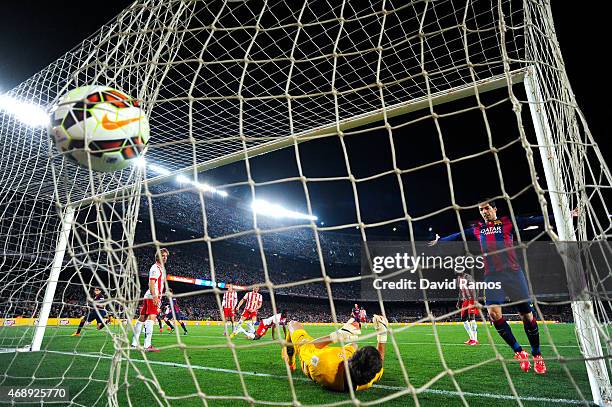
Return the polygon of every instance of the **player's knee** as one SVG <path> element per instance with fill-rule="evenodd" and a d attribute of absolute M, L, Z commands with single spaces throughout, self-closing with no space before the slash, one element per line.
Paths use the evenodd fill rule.
<path fill-rule="evenodd" d="M 496 321 L 502 318 L 502 315 L 501 310 L 495 309 L 490 309 L 488 313 L 489 313 L 490 318 L 492 321 Z"/>
<path fill-rule="evenodd" d="M 377 349 L 372 346 L 366 346 L 356 351 L 348 362 L 352 385 L 355 387 L 361 385 L 371 382 L 378 373 L 383 367 L 382 359 Z"/>

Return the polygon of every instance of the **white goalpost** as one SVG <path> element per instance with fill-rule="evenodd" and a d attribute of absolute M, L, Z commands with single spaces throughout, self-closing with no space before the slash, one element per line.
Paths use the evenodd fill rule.
<path fill-rule="evenodd" d="M 330 322 L 342 322 L 338 306 L 342 287 L 359 284 L 364 278 L 344 272 L 357 264 L 353 250 L 336 233 L 351 231 L 360 244 L 377 239 L 383 226 L 406 225 L 404 240 L 415 242 L 421 225 L 449 213 L 459 231 L 477 206 L 480 191 L 462 178 L 469 171 L 462 168 L 487 159 L 495 180 L 494 197 L 506 203 L 514 222 L 515 208 L 528 208 L 554 220 L 554 228 L 547 219 L 542 234 L 520 242 L 527 246 L 542 237 L 562 245 L 566 242 L 604 243 L 604 258 L 612 229 L 609 207 L 612 175 L 577 106 L 560 56 L 549 1 L 539 0 L 368 2 L 285 1 L 236 1 L 138 0 L 79 46 L 6 95 L 12 103 L 28 103 L 47 110 L 69 89 L 93 83 L 116 87 L 137 98 L 151 123 L 151 138 L 144 162 L 116 173 L 97 173 L 79 166 L 54 149 L 44 127 L 25 122 L 14 112 L 0 109 L 0 322 L 0 386 L 49 380 L 58 386 L 83 383 L 96 389 L 94 399 L 84 399 L 84 390 L 71 395 L 71 405 L 139 405 L 141 396 L 164 406 L 184 400 L 213 405 L 218 400 L 277 405 L 337 404 L 336 399 L 313 401 L 299 391 L 302 375 L 249 372 L 242 352 L 264 345 L 232 343 L 229 339 L 209 346 L 227 355 L 227 366 L 198 366 L 193 356 L 206 347 L 178 336 L 166 349 L 178 353 L 174 361 L 139 356 L 130 347 L 133 319 L 145 288 L 140 280 L 161 247 L 168 247 L 179 263 L 167 273 L 211 280 L 202 290 L 173 294 L 197 317 L 197 308 L 207 306 L 222 320 L 221 298 L 227 282 L 237 275 L 265 291 L 273 313 L 291 305 L 291 294 L 311 296 L 326 307 Z M 612 264 L 587 277 L 580 297 L 559 304 L 570 304 L 581 357 L 565 358 L 545 325 L 550 354 L 576 402 L 611 405 L 608 278 L 612 278 Z M 488 338 L 495 355 L 491 360 L 460 368 L 449 365 L 436 324 L 455 317 L 455 311 L 436 316 L 428 310 L 419 321 L 434 324 L 433 337 L 442 367 L 421 383 L 403 361 L 407 356 L 392 334 L 388 350 L 401 376 L 380 400 L 363 399 L 352 389 L 341 402 L 358 404 L 414 401 L 447 378 L 453 387 L 446 391 L 468 405 L 470 394 L 461 375 L 498 362 L 512 394 L 503 396 L 522 405 L 524 394 L 519 394 L 499 344 Z M 219 204 L 214 191 L 238 189 L 254 201 L 276 187 L 298 188 L 305 218 L 283 222 L 269 220 L 234 197 Z M 81 351 L 87 337 L 76 339 L 72 354 L 65 349 L 65 327 L 91 308 L 93 286 L 102 288 L 106 309 L 120 322 L 107 328 L 96 352 Z M 321 203 L 315 187 L 342 184 L 354 213 L 338 224 L 322 225 L 314 216 Z M 350 142 L 375 134 L 386 159 L 369 174 L 359 170 Z M 363 188 L 387 178 L 399 210 L 374 209 L 365 202 Z M 441 205 L 419 210 L 414 201 L 422 192 L 405 180 L 413 176 L 432 182 L 450 198 Z M 288 153 L 294 168 L 262 180 L 255 176 L 257 160 L 280 152 Z M 334 168 L 318 163 L 327 173 L 313 171 L 304 147 L 321 148 L 331 141 L 337 144 Z M 282 400 L 260 392 L 249 379 L 278 380 L 287 391 Z M 203 181 L 207 173 L 243 163 L 240 175 L 210 186 Z M 202 374 L 237 374 L 235 392 L 220 391 Z M 281 276 L 278 263 L 308 261 L 316 272 Z M 176 368 L 186 390 L 174 389 L 159 367 Z M 79 356 L 88 359 L 108 376 L 80 371 Z M 437 143 L 435 159 L 417 150 L 428 141 Z M 401 151 L 400 141 L 414 136 L 414 151 Z M 444 122 L 464 117 L 461 132 Z M 382 310 L 395 306 L 382 298 L 375 304 Z M 445 173 L 437 179 L 426 171 L 441 167 Z M 496 110 L 503 110 L 504 124 L 495 124 Z M 284 338 L 277 338 L 273 352 L 275 359 Z M 339 250 L 351 252 L 349 260 L 340 259 Z M 47 368 L 53 362 L 63 366 L 61 372 Z M 236 247 L 236 258 L 227 255 L 228 247 Z M 521 178 L 520 188 L 512 184 L 512 177 Z M 334 262 L 342 265 L 343 274 L 336 272 Z M 450 139 L 461 133 L 462 144 Z M 181 227 L 181 237 L 171 237 Z"/>

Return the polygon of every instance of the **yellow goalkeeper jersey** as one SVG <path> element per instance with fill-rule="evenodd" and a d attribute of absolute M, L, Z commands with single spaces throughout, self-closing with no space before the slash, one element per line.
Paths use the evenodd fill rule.
<path fill-rule="evenodd" d="M 345 369 L 343 360 L 349 360 L 357 350 L 354 346 L 335 347 L 329 346 L 319 349 L 312 344 L 296 345 L 296 351 L 299 357 L 302 371 L 308 377 L 325 388 L 336 391 L 345 391 Z M 294 344 L 312 340 L 314 339 L 303 330 L 296 330 L 291 337 Z M 369 388 L 380 379 L 385 369 L 381 369 L 369 383 L 357 387 L 357 390 L 364 390 Z"/>

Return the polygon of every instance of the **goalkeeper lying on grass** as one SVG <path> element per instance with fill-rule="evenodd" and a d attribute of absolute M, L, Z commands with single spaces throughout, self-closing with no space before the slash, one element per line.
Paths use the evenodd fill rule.
<path fill-rule="evenodd" d="M 304 329 L 301 323 L 294 321 L 289 322 L 286 341 L 294 345 L 282 348 L 282 356 L 292 371 L 296 369 L 296 356 L 299 356 L 302 370 L 306 376 L 328 389 L 336 391 L 348 391 L 348 381 L 345 374 L 345 368 L 343 360 L 347 360 L 350 377 L 353 388 L 357 390 L 364 390 L 369 388 L 380 379 L 383 373 L 383 365 L 387 335 L 388 322 L 385 317 L 375 314 L 372 320 L 377 333 L 377 347 L 367 346 L 359 349 L 353 342 L 342 347 L 327 346 L 340 341 L 347 343 L 357 340 L 358 336 L 361 332 L 358 323 L 352 318 L 338 330 L 333 332 L 330 335 L 314 340 Z"/>

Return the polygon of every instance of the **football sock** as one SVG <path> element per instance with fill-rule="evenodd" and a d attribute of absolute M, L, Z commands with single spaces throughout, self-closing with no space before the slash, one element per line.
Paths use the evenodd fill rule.
<path fill-rule="evenodd" d="M 185 325 L 183 321 L 181 321 L 179 322 L 184 332 L 187 333 L 187 330 Z"/>
<path fill-rule="evenodd" d="M 476 320 L 472 320 L 471 322 L 472 334 L 472 339 L 476 341 L 479 339 L 477 339 L 478 335 L 478 326 Z"/>
<path fill-rule="evenodd" d="M 246 323 L 248 330 L 248 332 L 252 333 L 256 331 L 255 330 L 254 327 L 253 322 L 250 321 Z"/>
<path fill-rule="evenodd" d="M 154 321 L 150 320 L 146 320 L 144 324 L 145 337 L 144 342 L 144 347 L 145 349 L 151 346 L 152 335 L 153 329 Z"/>
<path fill-rule="evenodd" d="M 86 320 L 83 317 L 80 322 L 76 332 L 77 334 L 81 334 L 80 333 L 84 325 Z"/>
<path fill-rule="evenodd" d="M 493 321 L 494 326 L 499 334 L 510 347 L 516 352 L 520 352 L 523 350 L 519 343 L 516 340 L 509 325 L 506 320 L 502 316 L 499 320 Z"/>
<path fill-rule="evenodd" d="M 537 322 L 535 317 L 530 321 L 523 321 L 525 331 L 528 339 L 531 346 L 531 351 L 533 356 L 541 355 L 540 348 L 539 331 Z"/>
<path fill-rule="evenodd" d="M 168 320 L 166 320 L 166 324 L 172 329 L 174 329 L 174 327 L 172 323 Z"/>
<path fill-rule="evenodd" d="M 471 327 L 470 325 L 470 321 L 466 320 L 462 322 L 464 323 L 463 324 L 464 328 L 468 334 L 470 340 L 473 340 Z"/>
<path fill-rule="evenodd" d="M 138 346 L 139 344 L 139 337 L 144 323 L 139 320 L 137 320 L 134 326 L 134 333 L 133 335 L 132 346 Z"/>
<path fill-rule="evenodd" d="M 162 322 L 161 318 L 157 318 L 157 321 L 159 325 L 159 328 L 160 330 L 163 329 Z"/>

